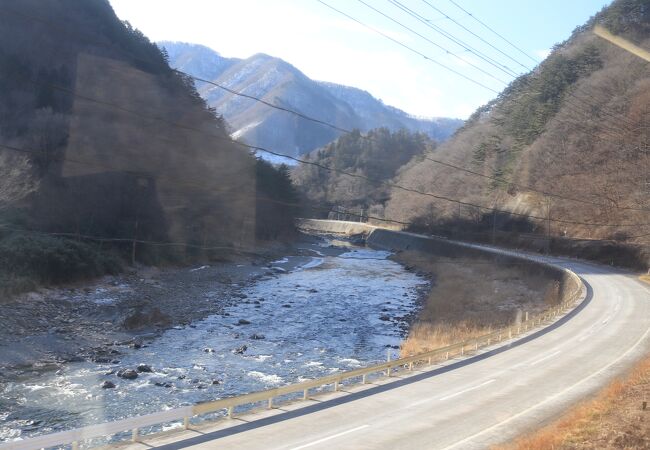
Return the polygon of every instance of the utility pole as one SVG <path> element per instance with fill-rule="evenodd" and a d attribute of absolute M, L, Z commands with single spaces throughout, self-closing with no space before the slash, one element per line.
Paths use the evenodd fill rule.
<path fill-rule="evenodd" d="M 495 197 L 493 207 L 492 234 L 492 238 L 491 240 L 493 245 L 497 244 L 496 243 L 496 231 L 497 213 L 497 209 L 499 198 L 500 197 L 498 193 Z"/>
<path fill-rule="evenodd" d="M 136 216 L 134 231 L 134 235 L 132 243 L 132 263 L 133 267 L 135 265 L 136 257 L 137 234 L 138 230 L 139 221 L 137 217 Z"/>
<path fill-rule="evenodd" d="M 551 202 L 550 198 L 547 197 L 547 244 L 546 246 L 547 254 L 550 254 L 551 238 Z"/>

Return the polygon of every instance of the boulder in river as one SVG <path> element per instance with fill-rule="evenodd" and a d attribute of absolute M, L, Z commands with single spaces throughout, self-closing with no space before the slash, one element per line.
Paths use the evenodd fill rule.
<path fill-rule="evenodd" d="M 144 364 L 139 364 L 137 367 L 137 372 L 142 373 L 149 373 L 153 372 L 153 370 L 150 365 Z"/>
<path fill-rule="evenodd" d="M 247 350 L 247 346 L 245 345 L 243 345 L 233 350 L 233 353 L 238 354 L 242 354 Z"/>
<path fill-rule="evenodd" d="M 172 321 L 170 316 L 164 313 L 158 307 L 146 307 L 142 308 L 137 308 L 131 312 L 131 314 L 124 319 L 122 326 L 128 330 L 133 330 L 145 328 L 153 326 L 169 326 Z"/>
<path fill-rule="evenodd" d="M 112 358 L 102 357 L 93 357 L 93 362 L 100 364 L 107 364 L 112 362 Z"/>
<path fill-rule="evenodd" d="M 205 348 L 202 350 L 206 353 L 213 353 L 215 352 L 213 348 Z"/>
<path fill-rule="evenodd" d="M 265 338 L 266 337 L 262 334 L 252 334 L 250 337 L 250 339 L 255 340 L 264 340 Z"/>
<path fill-rule="evenodd" d="M 385 321 L 389 321 L 390 319 L 391 318 L 387 315 L 381 315 L 379 318 L 380 320 Z"/>
<path fill-rule="evenodd" d="M 131 369 L 122 369 L 117 372 L 117 376 L 124 379 L 132 380 L 138 378 L 138 374 L 135 370 Z"/>
<path fill-rule="evenodd" d="M 109 381 L 105 381 L 99 386 L 103 389 L 111 389 L 116 387 L 116 386 L 113 382 Z"/>
<path fill-rule="evenodd" d="M 239 325 L 247 325 L 251 323 L 251 322 L 245 319 L 239 319 L 238 324 Z"/>

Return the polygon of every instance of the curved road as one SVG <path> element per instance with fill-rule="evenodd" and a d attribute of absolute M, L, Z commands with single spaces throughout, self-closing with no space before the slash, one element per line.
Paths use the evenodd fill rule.
<path fill-rule="evenodd" d="M 411 375 L 348 389 L 348 393 L 335 393 L 313 400 L 239 418 L 196 431 L 181 432 L 146 440 L 146 444 L 130 444 L 130 448 L 150 448 L 154 446 L 169 449 L 183 448 L 204 449 L 220 448 L 255 449 L 393 449 L 397 448 L 456 449 L 481 449 L 507 440 L 526 430 L 552 420 L 577 401 L 601 387 L 650 351 L 650 286 L 638 281 L 635 276 L 614 269 L 566 259 L 539 257 L 545 261 L 571 269 L 584 280 L 588 296 L 580 307 L 566 316 L 557 324 L 499 348 L 489 348 L 474 356 L 417 372 Z"/>

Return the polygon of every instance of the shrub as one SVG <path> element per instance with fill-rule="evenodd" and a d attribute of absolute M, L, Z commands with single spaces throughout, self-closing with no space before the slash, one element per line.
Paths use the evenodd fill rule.
<path fill-rule="evenodd" d="M 48 284 L 65 282 L 107 274 L 117 273 L 121 267 L 120 260 L 110 253 L 100 251 L 96 245 L 70 239 L 40 235 L 14 234 L 0 241 L 0 274 L 2 281 L 24 279 L 33 280 L 38 283 Z"/>

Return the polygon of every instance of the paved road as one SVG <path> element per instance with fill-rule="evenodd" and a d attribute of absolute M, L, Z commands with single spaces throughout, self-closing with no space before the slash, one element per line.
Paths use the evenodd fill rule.
<path fill-rule="evenodd" d="M 522 431 L 550 421 L 569 406 L 602 386 L 650 351 L 650 286 L 623 272 L 570 260 L 550 258 L 550 262 L 569 268 L 583 278 L 588 289 L 587 298 L 582 307 L 564 318 L 561 324 L 502 349 L 489 349 L 478 355 L 464 360 L 457 360 L 411 376 L 353 389 L 351 393 L 332 393 L 329 397 L 218 424 L 200 431 L 188 431 L 129 446 L 133 449 L 154 446 L 169 449 L 181 448 L 204 449 L 222 448 L 251 449 L 420 449 L 479 449 L 512 438 Z"/>

